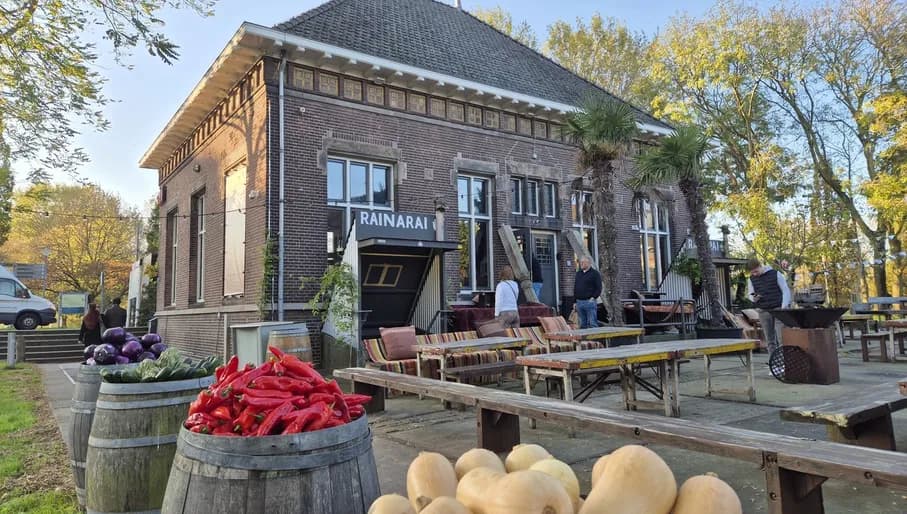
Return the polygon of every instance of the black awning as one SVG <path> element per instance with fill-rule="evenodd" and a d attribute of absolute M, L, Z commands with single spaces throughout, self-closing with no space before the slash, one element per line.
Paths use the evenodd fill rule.
<path fill-rule="evenodd" d="M 442 252 L 447 252 L 459 249 L 459 244 L 455 242 L 428 240 L 414 240 L 400 239 L 378 238 L 370 238 L 358 241 L 358 246 L 360 250 L 368 248 L 374 250 L 399 248 L 436 250 Z"/>

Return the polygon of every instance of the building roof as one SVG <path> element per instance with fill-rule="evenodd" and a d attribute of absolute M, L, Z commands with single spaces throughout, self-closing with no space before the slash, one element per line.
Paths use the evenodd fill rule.
<path fill-rule="evenodd" d="M 539 53 L 507 36 L 465 11 L 434 0 L 332 0 L 275 26 L 279 30 L 317 41 L 401 63 L 499 88 L 578 107 L 584 98 L 595 93 L 616 97 L 575 74 Z M 672 127 L 634 106 L 640 123 L 667 129 Z"/>

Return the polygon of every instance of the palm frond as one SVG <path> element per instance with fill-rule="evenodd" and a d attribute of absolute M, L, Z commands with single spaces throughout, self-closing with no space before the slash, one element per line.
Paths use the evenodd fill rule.
<path fill-rule="evenodd" d="M 588 97 L 582 104 L 580 110 L 568 114 L 565 134 L 573 139 L 581 148 L 583 164 L 588 164 L 596 160 L 609 160 L 617 158 L 622 147 L 631 142 L 638 131 L 634 112 L 629 105 L 600 95 Z"/>
<path fill-rule="evenodd" d="M 662 184 L 684 180 L 694 180 L 699 181 L 701 177 L 703 159 L 709 147 L 708 136 L 695 125 L 682 125 L 676 129 L 674 133 L 661 139 L 658 146 L 645 152 L 636 159 L 636 173 L 628 181 L 628 185 L 635 190 L 658 184 Z"/>

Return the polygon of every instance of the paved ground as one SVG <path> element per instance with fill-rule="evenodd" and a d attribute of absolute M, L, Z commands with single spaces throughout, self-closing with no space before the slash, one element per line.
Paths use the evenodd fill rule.
<path fill-rule="evenodd" d="M 740 402 L 733 398 L 702 398 L 702 374 L 699 360 L 681 367 L 681 414 L 686 419 L 817 439 L 825 439 L 824 426 L 780 421 L 779 408 L 836 396 L 860 386 L 894 381 L 907 375 L 907 362 L 884 364 L 877 362 L 864 363 L 860 360 L 858 345 L 852 342 L 840 353 L 842 382 L 832 385 L 786 385 L 774 380 L 765 365 L 765 354 L 757 355 L 757 403 Z M 420 450 L 438 451 L 453 459 L 476 444 L 475 417 L 471 411 L 444 410 L 438 401 L 427 399 L 422 401 L 410 396 L 388 399 L 386 412 L 371 417 L 375 452 L 383 492 L 405 493 L 405 476 L 407 465 Z M 766 513 L 763 473 L 757 467 L 732 460 L 664 447 L 653 447 L 671 466 L 679 482 L 692 475 L 714 470 L 735 488 L 743 501 L 745 513 Z M 522 441 L 543 444 L 554 456 L 572 465 L 582 482 L 582 491 L 587 492 L 592 465 L 599 456 L 625 444 L 626 440 L 589 433 L 578 433 L 575 438 L 569 438 L 563 429 L 549 423 L 539 422 L 538 429 L 532 430 L 523 422 Z M 823 487 L 827 514 L 901 514 L 907 511 L 907 492 L 858 486 L 846 482 L 830 481 Z M 47 390 L 64 438 L 68 438 L 69 407 L 76 365 L 41 365 Z M 719 375 L 714 381 L 716 387 L 739 387 L 744 381 L 742 365 L 737 358 L 722 358 L 712 365 Z M 587 404 L 605 408 L 619 408 L 620 394 L 615 385 L 592 395 Z M 907 448 L 907 410 L 894 415 L 899 448 Z M 504 384 L 505 389 L 520 390 L 520 383 L 511 382 Z"/>

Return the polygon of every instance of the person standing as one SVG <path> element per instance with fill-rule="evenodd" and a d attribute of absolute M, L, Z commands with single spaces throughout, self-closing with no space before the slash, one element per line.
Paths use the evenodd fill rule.
<path fill-rule="evenodd" d="M 784 325 L 769 312 L 774 309 L 789 308 L 791 297 L 791 293 L 785 278 L 780 272 L 767 265 L 763 266 L 758 259 L 750 259 L 747 263 L 747 268 L 750 276 L 748 280 L 748 293 L 758 310 L 760 322 L 763 332 L 763 338 L 770 354 L 781 345 L 781 330 Z"/>
<path fill-rule="evenodd" d="M 541 293 L 543 286 L 543 275 L 541 266 L 537 258 L 533 255 L 531 258 L 531 272 L 532 286 L 539 303 L 543 303 L 541 299 Z"/>
<path fill-rule="evenodd" d="M 106 328 L 119 327 L 125 327 L 126 323 L 127 314 L 126 310 L 121 307 L 121 298 L 117 297 L 112 300 L 112 304 L 105 312 L 103 316 L 103 321 Z"/>
<path fill-rule="evenodd" d="M 518 297 L 519 287 L 515 280 L 513 271 L 510 266 L 504 266 L 501 271 L 500 276 L 500 280 L 496 287 L 495 296 L 495 316 L 504 328 L 518 328 L 520 324 L 518 308 Z"/>
<path fill-rule="evenodd" d="M 101 344 L 101 315 L 95 303 L 90 303 L 86 314 L 83 316 L 79 336 L 79 341 L 85 346 Z"/>
<path fill-rule="evenodd" d="M 575 308 L 577 312 L 579 320 L 580 328 L 593 328 L 599 326 L 597 316 L 597 300 L 600 296 L 602 292 L 602 279 L 600 273 L 591 266 L 591 261 L 587 256 L 580 258 L 580 268 L 576 273 L 574 287 Z"/>

